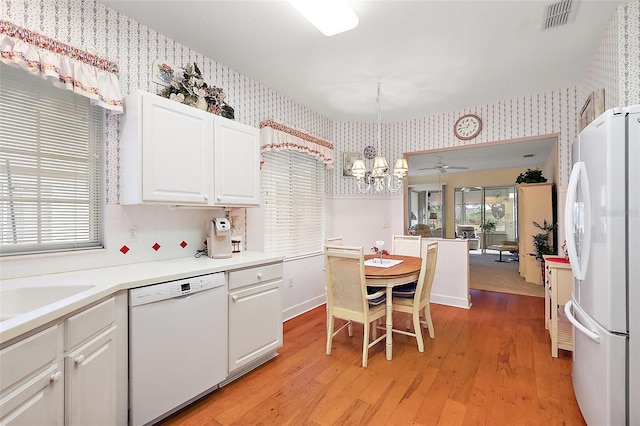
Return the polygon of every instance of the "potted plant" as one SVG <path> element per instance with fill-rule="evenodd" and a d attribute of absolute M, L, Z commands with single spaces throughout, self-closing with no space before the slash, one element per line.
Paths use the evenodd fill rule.
<path fill-rule="evenodd" d="M 534 221 L 533 222 L 534 226 L 543 231 L 533 235 L 533 243 L 535 251 L 534 253 L 529 253 L 530 256 L 534 256 L 536 260 L 540 262 L 541 266 L 542 280 L 544 284 L 545 276 L 545 266 L 544 255 L 557 254 L 550 240 L 550 234 L 557 229 L 557 225 L 548 223 L 545 219 L 542 225 Z"/>
<path fill-rule="evenodd" d="M 488 220 L 487 220 L 481 227 L 485 233 L 491 233 L 494 231 L 495 231 L 497 225 L 495 222 Z"/>
<path fill-rule="evenodd" d="M 542 183 L 548 180 L 542 175 L 542 171 L 538 168 L 533 170 L 529 168 L 518 176 L 516 180 L 516 184 L 527 183 Z"/>

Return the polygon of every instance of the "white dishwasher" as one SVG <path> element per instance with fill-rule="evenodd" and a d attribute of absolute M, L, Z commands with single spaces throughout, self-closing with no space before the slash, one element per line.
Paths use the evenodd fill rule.
<path fill-rule="evenodd" d="M 224 273 L 217 273 L 157 284 L 129 290 L 129 423 L 134 426 L 155 423 L 217 387 L 227 377 L 227 300 Z"/>

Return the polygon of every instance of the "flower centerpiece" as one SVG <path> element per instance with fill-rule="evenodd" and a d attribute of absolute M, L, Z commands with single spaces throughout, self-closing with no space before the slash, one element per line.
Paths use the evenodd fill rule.
<path fill-rule="evenodd" d="M 380 255 L 380 263 L 382 263 L 384 254 L 385 255 L 389 255 L 389 253 L 387 250 L 379 248 L 380 247 L 375 246 L 370 249 L 375 253 L 375 254 Z"/>
<path fill-rule="evenodd" d="M 185 66 L 184 69 L 174 72 L 169 84 L 160 93 L 160 95 L 178 102 L 193 106 L 230 119 L 234 119 L 234 109 L 225 102 L 226 96 L 222 89 L 205 81 L 199 68 L 195 62 L 193 66 L 189 65 Z"/>

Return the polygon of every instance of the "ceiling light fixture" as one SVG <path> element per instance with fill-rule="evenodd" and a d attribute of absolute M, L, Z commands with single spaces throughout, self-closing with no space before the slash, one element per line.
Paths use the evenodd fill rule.
<path fill-rule="evenodd" d="M 377 193 L 385 189 L 385 188 L 392 192 L 397 192 L 402 188 L 403 178 L 408 174 L 408 167 L 407 160 L 403 158 L 396 160 L 393 173 L 396 178 L 396 184 L 392 184 L 392 176 L 388 173 L 389 167 L 387 161 L 381 154 L 381 120 L 380 97 L 381 84 L 378 82 L 377 97 L 378 114 L 377 121 L 377 151 L 372 172 L 368 173 L 362 159 L 354 161 L 352 168 L 352 175 L 357 178 L 357 185 L 360 192 L 365 193 L 369 191 L 373 185 Z"/>
<path fill-rule="evenodd" d="M 358 24 L 359 20 L 357 16 L 345 0 L 288 0 L 290 4 L 294 7 L 308 20 L 326 36 L 332 36 L 355 28 Z"/>

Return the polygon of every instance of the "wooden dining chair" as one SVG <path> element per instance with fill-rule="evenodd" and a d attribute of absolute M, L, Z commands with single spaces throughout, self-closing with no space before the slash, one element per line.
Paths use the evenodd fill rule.
<path fill-rule="evenodd" d="M 393 331 L 402 334 L 416 337 L 419 352 L 424 352 L 424 345 L 422 335 L 421 324 L 425 325 L 429 331 L 430 338 L 434 339 L 434 331 L 433 324 L 430 312 L 430 296 L 436 267 L 438 246 L 437 240 L 427 243 L 422 260 L 421 267 L 417 283 L 408 284 L 394 287 L 392 294 L 393 298 L 392 302 L 394 311 L 406 313 L 412 315 L 413 328 L 413 332 L 394 328 Z M 421 313 L 424 319 L 421 321 L 420 317 Z"/>
<path fill-rule="evenodd" d="M 418 235 L 393 235 L 392 240 L 392 254 L 411 256 L 420 257 L 421 254 L 422 236 Z"/>
<path fill-rule="evenodd" d="M 338 236 L 338 237 L 327 238 L 326 240 L 326 244 L 329 245 L 343 245 L 343 240 L 342 236 Z"/>
<path fill-rule="evenodd" d="M 386 333 L 369 342 L 371 323 L 386 316 L 386 293 L 384 289 L 368 295 L 366 283 L 363 248 L 338 245 L 326 245 L 325 250 L 325 261 L 327 292 L 327 333 L 326 354 L 330 356 L 332 349 L 332 339 L 339 332 L 347 326 L 349 333 L 349 337 L 353 335 L 351 327 L 352 322 L 362 323 L 364 327 L 362 366 L 366 368 L 368 361 L 368 349 L 386 338 Z M 334 318 L 346 320 L 346 323 L 334 331 Z"/>

